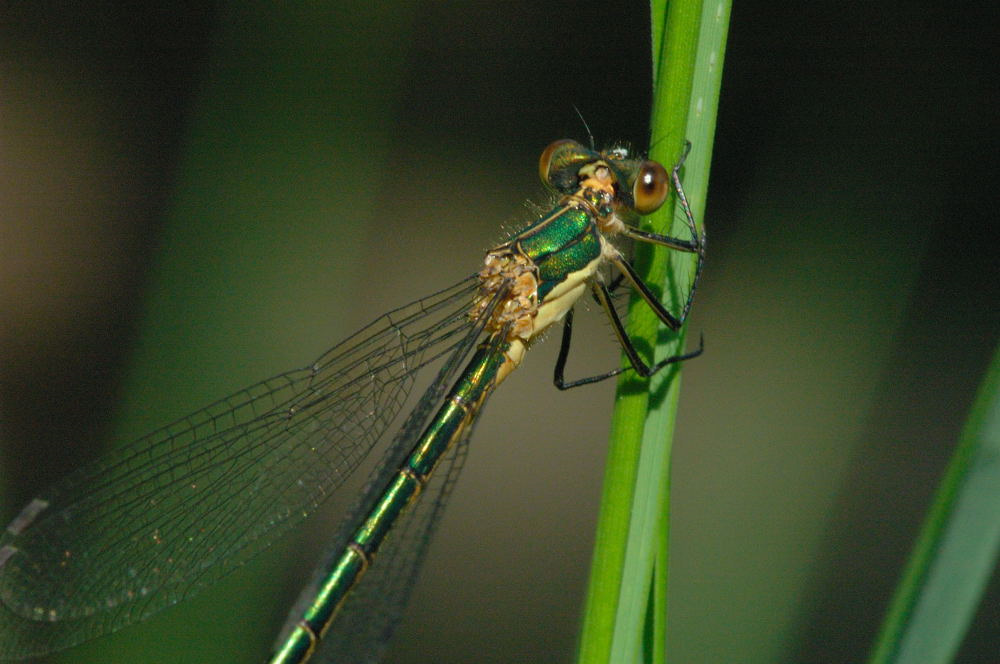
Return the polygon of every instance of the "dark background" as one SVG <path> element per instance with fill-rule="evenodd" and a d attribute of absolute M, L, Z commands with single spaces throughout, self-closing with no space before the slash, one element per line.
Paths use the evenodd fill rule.
<path fill-rule="evenodd" d="M 537 153 L 556 137 L 586 138 L 573 107 L 579 108 L 599 142 L 646 143 L 650 78 L 647 7 L 610 3 L 313 3 L 296 10 L 253 4 L 169 6 L 39 2 L 4 5 L 0 17 L 0 489 L 5 520 L 38 490 L 115 440 L 133 437 L 258 378 L 302 364 L 375 315 L 475 270 L 482 251 L 529 217 L 523 200 L 545 201 L 535 177 Z M 733 10 L 706 218 L 711 235 L 710 256 L 691 327 L 706 334 L 707 354 L 687 366 L 673 471 L 670 643 L 674 662 L 857 662 L 865 656 L 999 335 L 994 11 L 927 3 L 807 3 L 787 8 L 738 0 Z M 390 661 L 399 662 L 570 662 L 596 515 L 612 385 L 558 393 L 549 385 L 554 343 L 539 348 L 489 407 Z M 65 662 L 256 662 L 263 658 L 328 526 L 316 527 L 195 599 L 146 623 L 66 653 Z M 1000 648 L 1000 581 L 994 578 L 960 654 L 960 662 L 992 662 Z M 609 331 L 592 310 L 588 337 L 596 357 L 575 356 L 581 371 L 617 361 Z"/>

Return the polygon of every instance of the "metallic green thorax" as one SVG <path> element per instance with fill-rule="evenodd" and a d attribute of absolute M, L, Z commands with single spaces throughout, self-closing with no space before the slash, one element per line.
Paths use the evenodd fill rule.
<path fill-rule="evenodd" d="M 537 222 L 513 237 L 508 244 L 518 249 L 538 267 L 538 295 L 541 300 L 570 273 L 583 269 L 602 254 L 600 235 L 592 212 L 582 204 L 578 207 L 561 204 L 542 217 Z"/>
<path fill-rule="evenodd" d="M 366 519 L 354 533 L 340 556 L 332 564 L 315 599 L 271 660 L 271 664 L 293 664 L 307 661 L 315 648 L 317 638 L 322 636 L 349 593 L 358 582 L 396 520 L 418 495 L 428 477 L 447 451 L 467 430 L 488 395 L 498 383 L 496 372 L 505 361 L 506 345 L 487 340 L 478 349 L 401 468 L 392 478 L 368 513 Z"/>

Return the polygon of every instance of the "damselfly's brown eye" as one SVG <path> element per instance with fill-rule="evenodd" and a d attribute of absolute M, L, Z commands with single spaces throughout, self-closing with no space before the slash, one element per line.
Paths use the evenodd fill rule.
<path fill-rule="evenodd" d="M 633 187 L 633 195 L 634 207 L 637 212 L 644 215 L 652 213 L 660 207 L 666 199 L 669 192 L 669 182 L 667 172 L 659 163 L 652 161 L 644 161 L 639 167 Z"/>
<path fill-rule="evenodd" d="M 559 168 L 564 164 L 560 163 L 553 164 L 553 159 L 556 158 L 557 162 L 561 162 L 566 161 L 565 156 L 565 152 L 576 153 L 580 147 L 577 142 L 570 139 L 562 139 L 553 142 L 547 146 L 540 156 L 539 163 L 539 175 L 543 183 L 548 186 L 552 186 L 552 180 L 553 168 Z"/>

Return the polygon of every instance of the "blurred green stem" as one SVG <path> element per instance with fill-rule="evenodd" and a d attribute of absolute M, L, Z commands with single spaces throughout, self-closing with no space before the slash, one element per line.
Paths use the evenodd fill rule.
<path fill-rule="evenodd" d="M 997 506 L 1000 501 L 1000 392 L 1000 352 L 998 348 L 981 386 L 958 445 L 938 490 L 894 597 L 869 660 L 870 664 L 943 663 L 952 661 L 973 618 L 1000 551 L 1000 523 Z"/>

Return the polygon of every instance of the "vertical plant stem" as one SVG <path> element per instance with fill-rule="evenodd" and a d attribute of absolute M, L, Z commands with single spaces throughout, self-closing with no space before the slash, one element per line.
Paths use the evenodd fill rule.
<path fill-rule="evenodd" d="M 578 658 L 579 663 L 662 662 L 665 656 L 667 556 L 668 536 L 669 454 L 679 389 L 678 366 L 670 366 L 647 382 L 627 372 L 619 382 L 612 432 Z M 651 127 L 651 157 L 670 167 L 680 156 L 686 135 L 697 141 L 685 169 L 685 187 L 697 215 L 703 210 L 729 11 L 729 1 L 677 0 L 653 3 L 654 99 Z M 694 271 L 695 256 L 637 245 L 634 263 L 646 281 L 676 312 L 682 305 Z M 641 300 L 632 299 L 627 330 L 647 363 L 682 351 L 684 334 L 671 334 Z M 674 224 L 676 205 L 667 205 L 662 212 L 647 219 L 644 229 L 684 236 L 684 224 Z"/>

